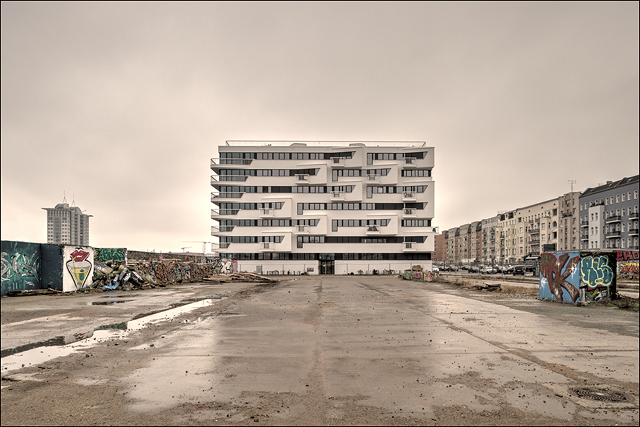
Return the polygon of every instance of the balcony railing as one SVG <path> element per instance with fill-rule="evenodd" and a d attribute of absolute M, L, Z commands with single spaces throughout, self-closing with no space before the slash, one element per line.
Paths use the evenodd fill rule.
<path fill-rule="evenodd" d="M 295 176 L 296 178 L 296 182 L 299 183 L 309 183 L 309 174 L 296 174 Z"/>
<path fill-rule="evenodd" d="M 630 220 L 637 220 L 639 217 L 639 213 L 637 212 L 632 212 L 634 213 L 629 213 L 629 215 L 628 215 Z"/>
<path fill-rule="evenodd" d="M 253 159 L 245 159 L 223 158 L 212 158 L 211 161 L 211 167 L 214 167 L 218 165 L 249 165 L 252 163 Z"/>
<path fill-rule="evenodd" d="M 606 238 L 617 238 L 621 236 L 621 231 L 619 230 L 614 230 L 616 231 L 612 231 L 606 232 L 605 237 Z"/>
<path fill-rule="evenodd" d="M 237 215 L 239 211 L 239 209 L 224 209 L 220 210 L 216 209 L 212 209 L 211 212 L 211 218 L 214 219 L 218 216 L 231 215 Z"/>
<path fill-rule="evenodd" d="M 242 198 L 244 192 L 223 192 L 219 193 L 212 193 L 211 196 L 212 202 L 214 199 L 223 198 Z"/>
<path fill-rule="evenodd" d="M 628 230 L 628 234 L 631 235 L 638 235 L 639 229 L 637 228 L 631 228 L 629 229 Z"/>
<path fill-rule="evenodd" d="M 218 180 L 222 182 L 223 181 L 246 181 L 248 177 L 249 176 L 243 175 L 220 175 Z"/>
<path fill-rule="evenodd" d="M 605 221 L 606 223 L 619 222 L 621 221 L 621 216 L 619 215 L 612 215 L 614 216 L 609 216 Z"/>

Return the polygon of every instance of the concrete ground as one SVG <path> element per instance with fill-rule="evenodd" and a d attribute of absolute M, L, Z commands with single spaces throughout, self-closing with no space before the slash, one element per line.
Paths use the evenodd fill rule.
<path fill-rule="evenodd" d="M 2 380 L 2 425 L 25 424 L 62 424 L 351 425 L 355 424 L 396 425 L 533 425 L 638 424 L 639 326 L 637 312 L 592 305 L 585 307 L 537 300 L 533 295 L 479 292 L 443 283 L 408 282 L 393 277 L 324 276 L 298 278 L 269 287 L 251 286 L 231 290 L 226 298 L 176 318 L 133 331 L 117 331 L 103 342 L 78 344 L 76 353 L 13 371 Z M 200 284 L 199 295 L 215 295 L 218 288 Z M 47 317 L 28 319 L 33 330 Z M 17 299 L 2 299 L 4 320 L 5 304 L 12 306 Z"/>

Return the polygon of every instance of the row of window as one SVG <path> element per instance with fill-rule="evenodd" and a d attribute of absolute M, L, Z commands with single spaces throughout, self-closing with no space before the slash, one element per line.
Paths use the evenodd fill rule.
<path fill-rule="evenodd" d="M 220 226 L 230 226 L 253 227 L 277 227 L 300 226 L 317 226 L 319 219 L 260 219 L 256 220 L 246 219 L 237 220 L 223 219 L 220 222 Z"/>
<path fill-rule="evenodd" d="M 239 203 L 223 202 L 219 204 L 221 210 L 240 210 L 238 209 L 246 210 L 269 209 L 282 209 L 284 202 L 276 202 L 254 203 Z"/>
<path fill-rule="evenodd" d="M 427 203 L 297 203 L 297 214 L 302 215 L 304 211 L 311 210 L 391 210 L 414 209 L 425 209 Z"/>
<path fill-rule="evenodd" d="M 340 227 L 352 227 L 377 226 L 387 226 L 390 220 L 388 219 L 364 219 L 360 220 L 356 219 L 333 219 L 332 222 L 332 231 L 338 231 L 337 228 Z"/>
<path fill-rule="evenodd" d="M 425 152 L 403 153 L 367 153 L 367 158 L 368 164 L 372 164 L 373 160 L 402 160 L 405 158 L 409 158 L 424 159 L 428 152 L 424 151 Z"/>
<path fill-rule="evenodd" d="M 402 243 L 407 242 L 424 243 L 428 236 L 383 237 L 372 238 L 370 237 L 348 236 L 297 236 L 298 247 L 300 248 L 302 243 L 325 243 L 330 244 L 353 243 L 363 243 L 367 244 L 384 243 Z"/>
<path fill-rule="evenodd" d="M 220 236 L 220 243 L 259 243 L 266 242 L 281 243 L 284 236 Z"/>
<path fill-rule="evenodd" d="M 313 176 L 317 175 L 319 168 L 314 168 L 310 169 L 221 169 L 218 173 L 218 175 L 225 176 L 229 175 L 246 176 L 293 176 L 303 174 Z"/>
<path fill-rule="evenodd" d="M 267 252 L 263 253 L 225 253 L 221 254 L 223 258 L 229 259 L 246 260 L 314 260 L 316 261 L 321 259 L 326 260 L 431 260 L 431 253 L 340 253 L 330 254 L 308 253 L 288 253 Z"/>
<path fill-rule="evenodd" d="M 617 194 L 614 196 L 607 197 L 606 198 L 583 203 L 580 204 L 580 211 L 585 210 L 593 206 L 605 204 L 603 205 L 609 205 L 614 204 L 614 197 L 615 197 L 615 203 L 625 202 L 627 200 L 632 200 L 632 195 L 631 191 L 627 191 L 629 192 Z M 633 198 L 634 200 L 638 198 L 638 190 L 633 190 Z"/>
<path fill-rule="evenodd" d="M 431 169 L 414 169 L 412 170 L 402 170 L 401 172 L 401 176 L 404 177 L 431 177 Z"/>
<path fill-rule="evenodd" d="M 352 158 L 355 152 L 350 151 L 348 152 L 316 153 L 299 153 L 301 152 L 295 153 L 290 152 L 284 153 L 280 152 L 274 153 L 273 152 L 269 153 L 263 152 L 259 153 L 243 152 L 223 152 L 219 153 L 221 159 L 242 159 L 265 160 L 328 160 L 334 157 L 343 157 L 348 159 Z"/>

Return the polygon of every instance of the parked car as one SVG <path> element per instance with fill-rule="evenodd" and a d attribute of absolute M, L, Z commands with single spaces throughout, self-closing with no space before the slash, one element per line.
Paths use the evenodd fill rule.
<path fill-rule="evenodd" d="M 504 267 L 503 272 L 505 274 L 512 274 L 514 269 L 514 266 L 506 266 L 508 267 Z"/>
<path fill-rule="evenodd" d="M 525 275 L 525 266 L 514 266 L 512 272 L 513 275 Z"/>
<path fill-rule="evenodd" d="M 433 273 L 439 273 L 439 271 L 440 271 L 438 267 L 433 267 L 432 270 Z"/>
<path fill-rule="evenodd" d="M 494 268 L 490 266 L 486 266 L 482 268 L 481 273 L 484 274 L 493 274 L 497 273 L 497 270 Z"/>

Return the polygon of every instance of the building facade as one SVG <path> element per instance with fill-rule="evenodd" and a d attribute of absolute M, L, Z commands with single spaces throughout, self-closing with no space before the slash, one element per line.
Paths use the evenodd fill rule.
<path fill-rule="evenodd" d="M 220 256 L 238 259 L 238 270 L 258 273 L 359 274 L 403 270 L 419 264 L 426 270 L 431 270 L 435 242 L 432 221 L 434 214 L 434 149 L 423 142 L 364 142 L 360 143 L 308 142 L 227 141 L 225 145 L 219 147 L 219 158 L 211 159 L 212 178 L 212 219 L 217 223 L 212 228 L 212 235 L 219 237 Z"/>
<path fill-rule="evenodd" d="M 79 207 L 70 207 L 68 203 L 64 202 L 56 205 L 54 208 L 41 208 L 47 211 L 47 243 L 89 246 L 89 219 L 92 215 L 83 214 Z"/>
<path fill-rule="evenodd" d="M 639 174 L 632 177 L 613 182 L 609 181 L 604 185 L 587 189 L 579 198 L 580 249 L 588 250 L 593 249 L 638 249 L 638 200 Z"/>
<path fill-rule="evenodd" d="M 481 220 L 482 240 L 481 250 L 483 263 L 491 266 L 495 265 L 496 255 L 496 229 L 498 221 L 498 216 Z"/>

